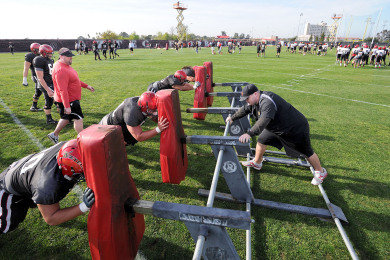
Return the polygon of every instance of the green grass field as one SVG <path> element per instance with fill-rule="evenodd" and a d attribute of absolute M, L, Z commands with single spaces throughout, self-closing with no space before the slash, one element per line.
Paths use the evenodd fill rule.
<path fill-rule="evenodd" d="M 139 95 L 145 91 L 149 83 L 163 78 L 185 65 L 202 65 L 204 61 L 214 61 L 214 82 L 228 82 L 247 81 L 255 84 L 261 89 L 275 92 L 292 104 L 308 118 L 311 129 L 312 145 L 330 174 L 323 185 L 331 201 L 342 208 L 350 223 L 345 229 L 360 259 L 390 259 L 390 219 L 390 71 L 388 67 L 376 70 L 370 66 L 361 69 L 345 68 L 334 65 L 335 57 L 334 51 L 323 57 L 288 54 L 283 48 L 281 58 L 275 58 L 275 48 L 267 48 L 266 58 L 256 58 L 255 47 L 244 47 L 241 54 L 211 55 L 208 48 L 202 48 L 198 55 L 191 49 L 176 51 L 136 49 L 134 57 L 124 50 L 119 51 L 120 59 L 95 61 L 92 54 L 74 57 L 73 66 L 78 72 L 81 80 L 95 87 L 95 93 L 83 90 L 81 103 L 85 117 L 85 127 L 99 122 L 104 115 L 110 112 L 126 98 Z M 252 259 L 350 259 L 349 254 L 335 225 L 312 217 L 261 208 L 252 208 L 252 217 L 255 221 L 252 228 Z M 216 161 L 209 146 L 187 145 L 189 165 L 186 179 L 180 185 L 162 184 L 159 161 L 159 136 L 151 140 L 127 148 L 129 167 L 142 199 L 156 200 L 206 206 L 206 199 L 196 195 L 199 188 L 209 189 Z M 13 232 L 0 236 L 0 259 L 90 259 L 87 229 L 87 215 L 58 226 L 47 226 L 37 209 L 31 209 L 25 221 Z M 312 174 L 306 169 L 265 163 L 261 171 L 252 171 L 251 187 L 256 198 L 315 207 L 327 208 L 317 187 L 311 185 Z M 52 144 L 45 136 L 55 128 L 45 124 L 44 114 L 29 112 L 33 88 L 31 79 L 28 87 L 22 86 L 22 77 L 24 53 L 0 53 L 0 97 L 27 129 L 47 148 Z M 191 259 L 195 244 L 183 223 L 146 216 L 146 229 L 140 249 L 142 256 L 148 259 Z M 4 107 L 0 105 L 0 172 L 15 160 L 40 150 L 14 121 Z M 222 117 L 218 115 L 208 115 L 205 121 L 198 121 L 184 111 L 193 105 L 194 91 L 180 93 L 181 106 L 184 129 L 187 135 L 223 135 Z M 245 231 L 229 229 L 229 233 L 241 258 L 245 258 Z M 61 203 L 62 207 L 79 204 L 78 192 L 72 192 Z M 61 132 L 60 141 L 76 138 L 76 134 L 72 127 L 68 126 Z M 245 210 L 245 206 L 215 201 L 215 207 Z M 214 106 L 230 106 L 226 97 L 214 98 Z M 228 192 L 227 186 L 221 176 L 217 191 Z M 143 129 L 152 129 L 156 125 L 150 121 L 144 124 Z M 231 91 L 226 87 L 219 87 L 215 91 Z M 42 96 L 38 104 L 41 108 L 45 102 Z M 55 112 L 53 118 L 58 120 L 59 114 Z"/>

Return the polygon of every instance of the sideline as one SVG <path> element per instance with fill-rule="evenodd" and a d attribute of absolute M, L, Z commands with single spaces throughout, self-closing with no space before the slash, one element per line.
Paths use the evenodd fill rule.
<path fill-rule="evenodd" d="M 3 107 L 9 114 L 17 125 L 25 132 L 30 139 L 31 140 L 35 143 L 40 150 L 44 150 L 45 148 L 39 141 L 21 122 L 12 111 L 3 101 L 0 97 L 0 103 Z"/>

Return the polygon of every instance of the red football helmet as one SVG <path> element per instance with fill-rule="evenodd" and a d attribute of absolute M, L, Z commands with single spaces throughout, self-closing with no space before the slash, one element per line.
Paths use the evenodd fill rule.
<path fill-rule="evenodd" d="M 108 43 L 111 43 L 111 40 L 109 40 Z"/>
<path fill-rule="evenodd" d="M 141 111 L 145 113 L 146 113 L 151 110 L 154 111 L 157 109 L 157 99 L 155 93 L 154 93 L 150 91 L 146 91 L 148 92 L 144 92 L 140 97 L 138 101 L 138 106 L 141 107 Z"/>
<path fill-rule="evenodd" d="M 181 81 L 182 82 L 184 82 L 185 79 L 186 81 L 187 75 L 183 70 L 179 70 L 175 72 L 174 77 L 175 77 Z"/>
<path fill-rule="evenodd" d="M 45 57 L 49 54 L 52 54 L 53 53 L 53 49 L 50 45 L 44 44 L 40 46 L 39 49 L 39 53 L 44 57 Z"/>
<path fill-rule="evenodd" d="M 30 48 L 31 52 L 32 52 L 37 55 L 39 55 L 39 51 L 40 45 L 39 43 L 32 43 L 30 46 Z"/>
<path fill-rule="evenodd" d="M 82 174 L 83 172 L 83 168 L 81 160 L 81 156 L 78 147 L 77 141 L 78 140 L 74 139 L 65 143 L 61 148 L 58 153 L 57 158 L 57 163 L 60 168 L 62 173 L 65 179 L 72 180 L 74 174 Z"/>
<path fill-rule="evenodd" d="M 94 44 L 97 43 L 95 40 L 93 42 Z"/>

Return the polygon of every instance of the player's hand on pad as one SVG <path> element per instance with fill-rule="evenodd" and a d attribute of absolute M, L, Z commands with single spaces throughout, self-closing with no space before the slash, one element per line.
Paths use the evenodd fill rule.
<path fill-rule="evenodd" d="M 201 83 L 198 81 L 197 80 L 193 86 L 194 89 L 197 89 L 200 85 L 201 87 Z"/>
<path fill-rule="evenodd" d="M 158 122 L 158 127 L 161 132 L 165 130 L 167 127 L 168 129 L 169 123 L 169 122 L 167 118 L 161 117 Z"/>
<path fill-rule="evenodd" d="M 239 137 L 239 141 L 242 143 L 246 143 L 250 142 L 251 138 L 252 137 L 248 134 L 246 133 L 244 134 Z"/>

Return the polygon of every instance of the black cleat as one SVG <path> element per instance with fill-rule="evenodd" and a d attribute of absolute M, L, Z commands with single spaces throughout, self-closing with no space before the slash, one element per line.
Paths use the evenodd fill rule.
<path fill-rule="evenodd" d="M 52 124 L 56 124 L 59 122 L 51 118 L 49 120 L 48 118 L 46 124 L 48 125 Z"/>
<path fill-rule="evenodd" d="M 36 107 L 32 106 L 30 109 L 31 112 L 38 112 L 43 111 L 43 109 Z"/>

